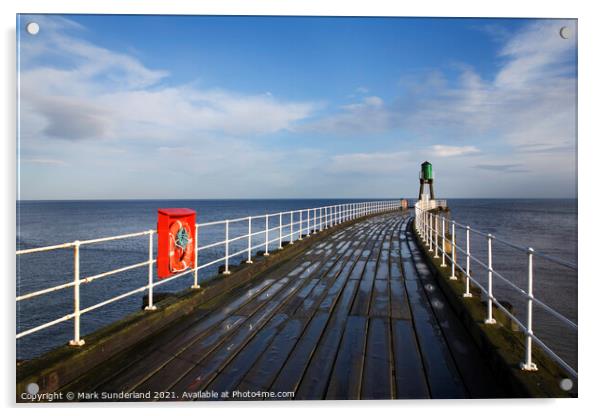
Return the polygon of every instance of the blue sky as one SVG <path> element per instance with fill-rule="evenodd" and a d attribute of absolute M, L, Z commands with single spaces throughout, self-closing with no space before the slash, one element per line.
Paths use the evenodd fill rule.
<path fill-rule="evenodd" d="M 426 159 L 434 163 L 437 194 L 442 197 L 576 197 L 576 143 L 577 29 L 575 20 L 176 16 L 21 15 L 18 19 L 20 78 L 19 162 L 21 199 L 376 197 L 416 197 L 419 164 Z M 25 25 L 31 21 L 41 24 L 37 36 L 26 34 Z M 562 25 L 571 29 L 569 40 L 558 36 Z"/>

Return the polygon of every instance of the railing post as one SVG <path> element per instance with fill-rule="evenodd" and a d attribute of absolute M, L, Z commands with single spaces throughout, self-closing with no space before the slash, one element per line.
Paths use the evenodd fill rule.
<path fill-rule="evenodd" d="M 79 257 L 80 251 L 80 242 L 75 240 L 74 245 L 74 313 L 74 338 L 69 343 L 69 345 L 74 346 L 81 346 L 85 344 L 84 340 L 80 338 L 80 261 Z"/>
<path fill-rule="evenodd" d="M 269 256 L 269 217 L 266 213 L 265 218 L 265 247 L 263 255 L 265 256 Z"/>
<path fill-rule="evenodd" d="M 299 240 L 301 240 L 303 239 L 302 230 L 303 219 L 302 218 L 302 210 L 299 210 Z"/>
<path fill-rule="evenodd" d="M 527 331 L 525 343 L 525 361 L 521 365 L 521 369 L 525 371 L 537 371 L 537 367 L 535 363 L 532 362 L 532 337 L 533 333 L 532 326 L 532 311 L 533 289 L 533 249 L 529 248 L 527 253 L 528 257 L 528 291 L 527 314 Z"/>
<path fill-rule="evenodd" d="M 223 274 L 228 276 L 231 272 L 229 270 L 229 220 L 226 220 L 225 225 L 225 265 Z"/>
<path fill-rule="evenodd" d="M 456 273 L 455 275 L 456 259 L 456 251 L 455 230 L 455 221 L 452 221 L 452 236 L 451 257 L 451 271 L 450 280 L 457 280 Z"/>
<path fill-rule="evenodd" d="M 280 212 L 279 215 L 279 244 L 278 249 L 281 250 L 282 250 L 282 212 Z"/>
<path fill-rule="evenodd" d="M 195 223 L 195 236 L 194 243 L 195 241 L 194 254 L 194 282 L 190 289 L 199 289 L 200 287 L 198 283 L 198 240 L 198 230 L 199 226 Z M 149 252 L 152 252 L 152 241 L 149 242 Z M 151 254 L 149 260 L 152 260 L 152 254 Z M 149 274 L 149 278 L 152 271 L 150 269 Z M 152 231 L 150 237 L 152 239 Z M 149 280 L 149 286 L 151 281 Z"/>
<path fill-rule="evenodd" d="M 446 241 L 446 234 L 445 221 L 445 217 L 441 217 L 442 224 L 441 243 L 442 249 L 441 247 L 442 253 L 442 261 L 441 265 L 442 267 L 446 267 L 446 260 L 445 262 L 446 256 L 446 247 L 445 249 Z"/>
<path fill-rule="evenodd" d="M 485 320 L 485 324 L 495 324 L 496 320 L 493 317 L 493 295 L 492 280 L 493 276 L 492 261 L 492 235 L 488 234 L 487 238 L 488 242 L 488 290 L 487 288 L 488 294 L 488 306 L 487 319 Z"/>
<path fill-rule="evenodd" d="M 462 296 L 468 298 L 473 296 L 470 292 L 470 226 L 467 226 L 466 229 L 466 279 L 465 292 Z"/>
<path fill-rule="evenodd" d="M 317 211 L 315 207 L 313 210 L 313 229 L 312 233 L 315 234 L 317 231 L 317 221 L 316 217 Z"/>
<path fill-rule="evenodd" d="M 438 246 L 439 240 L 439 215 L 436 215 L 435 218 L 435 253 L 434 258 L 439 258 L 439 244 Z"/>
<path fill-rule="evenodd" d="M 145 308 L 145 310 L 155 310 L 157 309 L 153 302 L 153 270 L 152 265 L 153 265 L 152 261 L 153 243 L 152 233 L 153 232 L 149 233 L 148 250 L 148 260 L 149 264 L 148 271 L 148 304 Z M 196 278 L 195 276 L 195 281 L 192 287 L 197 286 Z"/>
<path fill-rule="evenodd" d="M 293 239 L 294 241 L 294 215 L 292 210 L 290 213 L 290 236 L 289 245 L 293 245 L 294 244 Z"/>
<path fill-rule="evenodd" d="M 310 211 L 311 210 L 307 209 L 307 231 L 306 235 L 309 237 L 311 235 L 310 230 Z"/>
<path fill-rule="evenodd" d="M 252 258 L 252 219 L 249 215 L 248 220 L 248 241 L 247 258 L 246 262 L 247 264 L 251 264 L 253 263 Z"/>
<path fill-rule="evenodd" d="M 428 239 L 429 243 L 429 252 L 433 252 L 433 246 L 432 248 L 433 238 L 433 214 L 431 213 L 428 214 L 429 222 L 429 235 Z"/>
<path fill-rule="evenodd" d="M 318 229 L 321 233 L 322 230 L 323 211 L 323 209 L 324 208 L 320 207 L 318 209 L 319 214 L 319 218 Z"/>

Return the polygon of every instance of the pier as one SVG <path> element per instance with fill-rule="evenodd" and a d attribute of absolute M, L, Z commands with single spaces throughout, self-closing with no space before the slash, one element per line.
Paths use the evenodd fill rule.
<path fill-rule="evenodd" d="M 465 252 L 448 232 L 440 210 L 447 210 L 445 200 L 418 200 L 414 209 L 404 209 L 398 200 L 314 208 L 287 213 L 265 214 L 264 230 L 253 230 L 253 217 L 197 225 L 195 229 L 225 224 L 225 239 L 210 246 L 223 245 L 225 256 L 158 281 L 154 278 L 153 231 L 108 238 L 149 237 L 149 261 L 89 277 L 78 276 L 78 247 L 108 239 L 100 239 L 21 251 L 18 255 L 57 249 L 74 249 L 74 282 L 16 298 L 21 302 L 65 287 L 74 291 L 74 312 L 60 319 L 75 324 L 70 344 L 17 366 L 17 392 L 34 383 L 44 392 L 77 392 L 76 400 L 258 400 L 482 398 L 517 397 L 571 397 L 576 388 L 562 389 L 563 379 L 576 384 L 577 374 L 513 315 L 509 306 L 500 302 L 483 287 L 471 289 L 470 267 L 461 264 L 462 252 L 471 260 L 470 247 Z M 148 268 L 149 281 L 138 289 L 84 309 L 79 308 L 79 285 L 135 268 Z M 80 334 L 80 316 L 109 302 L 145 292 L 147 308 L 92 334 Z M 171 279 L 192 278 L 191 289 L 165 300 L 153 299 L 154 289 Z M 197 272 L 208 264 L 220 264 L 220 275 L 208 282 L 199 282 Z M 246 235 L 232 236 L 230 226 L 236 222 L 249 223 Z M 18 338 L 51 326 L 55 321 L 16 334 Z M 246 248 L 232 253 L 232 242 L 244 240 Z M 236 266 L 228 260 L 243 255 L 247 260 Z M 202 242 L 195 250 L 195 258 L 203 248 Z M 262 237 L 256 245 L 253 236 Z"/>
<path fill-rule="evenodd" d="M 103 364 L 104 377 L 90 377 L 68 386 L 67 390 L 115 392 L 127 391 L 142 393 L 160 391 L 173 392 L 177 398 L 190 397 L 197 391 L 255 391 L 294 392 L 294 399 L 360 399 L 504 397 L 466 331 L 445 304 L 443 296 L 427 288 L 433 278 L 425 268 L 411 232 L 407 215 L 392 213 L 365 220 L 336 232 L 304 253 L 263 275 L 261 279 L 236 290 L 211 308 L 200 308 L 188 318 L 154 338 L 153 342 L 140 350 L 123 365 L 127 355 Z"/>

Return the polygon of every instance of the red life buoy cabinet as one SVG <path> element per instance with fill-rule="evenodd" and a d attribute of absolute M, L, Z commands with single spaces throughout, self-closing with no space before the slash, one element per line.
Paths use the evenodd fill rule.
<path fill-rule="evenodd" d="M 169 277 L 173 275 L 184 271 L 188 269 L 196 267 L 195 260 L 196 238 L 195 234 L 196 226 L 196 212 L 186 208 L 164 208 L 158 210 L 158 223 L 157 227 L 158 241 L 157 264 L 157 275 L 160 279 Z"/>

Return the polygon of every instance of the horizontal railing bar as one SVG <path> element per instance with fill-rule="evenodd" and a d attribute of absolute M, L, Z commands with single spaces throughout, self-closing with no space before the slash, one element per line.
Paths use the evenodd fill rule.
<path fill-rule="evenodd" d="M 227 240 L 229 243 L 244 239 L 246 239 L 250 236 L 247 234 L 245 235 L 243 235 L 231 238 L 228 240 Z"/>
<path fill-rule="evenodd" d="M 204 250 L 226 244 L 227 240 L 222 240 L 224 241 L 221 241 L 206 245 L 202 246 L 198 246 L 197 249 L 199 251 Z"/>
<path fill-rule="evenodd" d="M 49 293 L 74 286 L 74 282 L 69 282 L 64 284 L 44 289 L 35 292 L 31 292 L 27 294 L 19 296 L 16 297 L 16 302 L 17 302 L 42 295 L 48 293 Z"/>
<path fill-rule="evenodd" d="M 212 226 L 214 225 L 227 224 L 225 223 L 231 221 L 229 220 L 221 220 L 217 221 L 203 223 L 199 223 L 195 225 L 198 227 Z"/>
<path fill-rule="evenodd" d="M 126 271 L 135 269 L 140 267 L 147 266 L 156 262 L 155 260 L 151 261 L 146 261 L 116 269 L 106 272 L 87 277 L 88 278 L 81 278 L 80 281 L 82 284 L 86 283 L 90 283 L 100 278 L 109 276 L 114 275 Z"/>
<path fill-rule="evenodd" d="M 148 286 L 143 286 L 115 297 L 96 304 L 84 309 L 80 309 L 80 314 L 84 314 L 92 311 L 106 305 L 133 295 L 140 292 L 147 290 Z"/>
<path fill-rule="evenodd" d="M 73 318 L 75 314 L 69 314 L 62 317 L 30 329 L 22 332 L 16 335 L 16 339 L 18 339 L 27 335 L 37 332 L 41 330 Z"/>
<path fill-rule="evenodd" d="M 137 237 L 155 233 L 155 230 L 149 230 L 141 232 L 127 234 L 116 236 L 99 238 L 97 239 L 83 240 L 79 241 L 79 246 L 90 244 L 118 240 Z"/>
<path fill-rule="evenodd" d="M 55 245 L 35 248 L 27 249 L 20 250 L 16 251 L 16 255 L 28 254 L 33 253 L 48 251 L 59 249 L 70 248 L 72 247 L 76 244 L 72 242 L 68 243 L 66 243 Z"/>
<path fill-rule="evenodd" d="M 201 265 L 196 268 L 199 270 L 208 267 L 212 265 L 226 260 L 226 259 L 225 255 L 224 257 L 217 259 L 207 263 Z"/>

